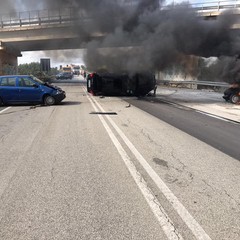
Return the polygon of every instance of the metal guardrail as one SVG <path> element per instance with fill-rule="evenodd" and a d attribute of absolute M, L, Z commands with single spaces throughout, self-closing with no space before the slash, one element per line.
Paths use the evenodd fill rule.
<path fill-rule="evenodd" d="M 218 1 L 205 1 L 200 3 L 196 3 L 192 4 L 192 7 L 196 10 L 200 12 L 203 11 L 217 11 L 233 9 L 240 8 L 240 1 L 238 0 L 226 1 L 228 0 L 222 0 Z"/>
<path fill-rule="evenodd" d="M 78 20 L 82 16 L 76 15 L 76 10 L 72 8 L 65 8 L 63 9 L 47 10 L 27 11 L 23 12 L 13 13 L 2 15 L 0 15 L 0 28 L 24 27 L 25 26 L 34 26 L 39 25 L 37 26 L 46 25 L 44 26 L 51 24 L 59 24 L 70 23 L 76 20 L 76 16 L 78 16 Z"/>
<path fill-rule="evenodd" d="M 220 82 L 206 81 L 188 81 L 184 80 L 180 81 L 166 80 L 157 80 L 158 85 L 159 84 L 172 85 L 185 85 L 183 84 L 198 85 L 208 86 L 219 87 L 223 87 L 228 88 L 229 86 L 229 84 L 224 82 Z"/>
<path fill-rule="evenodd" d="M 50 10 L 52 9 L 40 10 L 32 11 L 18 12 L 7 14 L 0 14 L 0 29 L 18 27 L 41 25 L 58 24 L 70 23 L 77 19 L 88 19 L 87 13 L 80 9 L 70 8 L 61 8 L 57 9 Z M 233 1 L 219 0 L 220 1 L 214 0 L 216 1 L 205 1 L 205 2 L 189 4 L 191 7 L 200 13 L 206 11 L 220 11 L 229 9 L 233 9 L 240 8 L 240 0 L 231 0 Z M 161 7 L 166 10 L 169 6 L 174 6 L 174 0 L 173 1 L 172 5 L 164 6 Z"/>

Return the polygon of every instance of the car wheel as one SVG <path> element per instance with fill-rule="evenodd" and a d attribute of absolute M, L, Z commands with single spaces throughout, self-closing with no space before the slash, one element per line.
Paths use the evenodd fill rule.
<path fill-rule="evenodd" d="M 46 96 L 44 99 L 44 104 L 48 106 L 54 105 L 56 101 L 55 100 L 52 96 Z"/>
<path fill-rule="evenodd" d="M 230 101 L 235 104 L 239 102 L 240 102 L 240 97 L 238 95 L 234 94 L 233 93 L 230 97 Z"/>

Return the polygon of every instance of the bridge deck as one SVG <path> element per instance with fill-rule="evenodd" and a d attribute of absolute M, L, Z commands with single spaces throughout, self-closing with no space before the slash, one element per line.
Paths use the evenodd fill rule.
<path fill-rule="evenodd" d="M 69 23 L 73 23 L 76 20 L 84 20 L 88 19 L 87 13 L 80 9 L 70 8 L 65 8 L 63 9 L 53 9 L 55 10 L 50 9 L 12 13 L 8 14 L 0 15 L 0 31 L 3 31 L 7 29 L 19 27 L 34 26 L 38 25 L 38 26 L 56 25 Z M 189 7 L 193 8 L 200 16 L 214 16 L 219 15 L 222 11 L 231 9 L 232 10 L 240 10 L 240 0 L 235 0 L 229 1 L 223 0 L 215 1 L 210 1 L 199 3 L 189 4 Z M 174 7 L 174 5 L 169 5 L 167 6 L 162 6 L 162 9 L 167 9 L 170 7 Z"/>

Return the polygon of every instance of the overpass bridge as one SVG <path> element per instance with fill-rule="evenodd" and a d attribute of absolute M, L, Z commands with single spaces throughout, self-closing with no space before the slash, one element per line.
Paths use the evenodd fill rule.
<path fill-rule="evenodd" d="M 72 8 L 65 8 L 63 9 L 30 11 L 0 15 L 0 76 L 3 71 L 3 65 L 12 65 L 16 70 L 17 64 L 17 57 L 20 56 L 22 51 L 52 50 L 67 49 L 77 49 L 84 48 L 84 42 L 89 42 L 90 39 L 102 37 L 100 36 L 102 35 L 93 31 L 89 32 L 84 29 L 89 29 L 90 18 L 80 11 L 76 13 L 76 9 Z"/>
<path fill-rule="evenodd" d="M 0 16 L 0 41 L 9 46 L 13 46 L 21 51 L 51 50 L 61 49 L 80 48 L 81 43 L 90 39 L 88 38 L 99 36 L 92 31 L 90 35 L 86 33 L 85 28 L 87 28 L 90 21 L 91 21 L 89 17 L 72 8 L 63 8 L 65 9 L 30 11 L 17 13 Z"/>
<path fill-rule="evenodd" d="M 0 15 L 0 75 L 2 71 L 2 65 L 7 64 L 17 67 L 17 57 L 20 56 L 22 51 L 50 50 L 69 49 L 77 49 L 84 48 L 84 43 L 94 38 L 99 38 L 104 35 L 91 28 L 91 31 L 87 31 L 91 25 L 91 17 L 86 12 L 73 8 L 65 8 L 63 9 L 29 11 L 14 13 Z M 195 3 L 190 6 L 198 13 L 198 15 L 206 18 L 215 17 L 225 10 L 234 10 L 238 12 L 240 9 L 240 0 L 234 0 L 230 1 L 222 0 L 218 1 L 215 0 L 202 3 Z M 167 10 L 169 6 L 162 6 L 162 10 Z M 174 0 L 172 5 L 174 7 Z"/>

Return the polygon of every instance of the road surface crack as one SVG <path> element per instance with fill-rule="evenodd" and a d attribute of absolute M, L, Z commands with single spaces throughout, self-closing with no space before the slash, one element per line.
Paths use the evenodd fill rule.
<path fill-rule="evenodd" d="M 53 182 L 55 178 L 54 171 L 55 173 L 55 167 L 54 166 L 57 160 L 56 156 L 55 158 L 54 156 L 54 161 L 53 161 L 50 173 L 51 175 L 51 180 L 49 181 Z"/>
<path fill-rule="evenodd" d="M 194 175 L 190 172 L 185 164 L 178 158 L 174 155 L 173 150 L 171 153 L 172 158 L 178 162 L 178 164 L 169 164 L 169 170 L 168 174 L 165 175 L 165 179 L 170 183 L 175 183 L 179 186 L 182 187 L 186 187 L 190 185 L 193 181 L 194 179 Z"/>
<path fill-rule="evenodd" d="M 205 180 L 202 180 L 205 184 L 206 185 L 210 188 L 211 188 L 212 191 L 217 192 L 221 195 L 225 195 L 226 196 L 235 203 L 238 207 L 239 209 L 240 207 L 240 202 L 234 198 L 231 194 L 228 193 L 226 189 L 225 189 L 222 191 L 216 187 L 210 184 Z M 203 189 L 206 190 L 206 189 L 207 188 Z"/>

